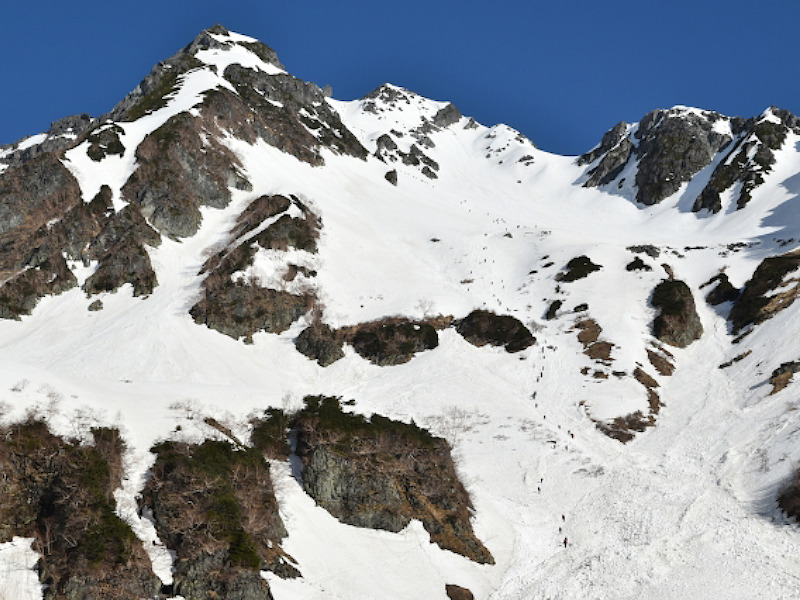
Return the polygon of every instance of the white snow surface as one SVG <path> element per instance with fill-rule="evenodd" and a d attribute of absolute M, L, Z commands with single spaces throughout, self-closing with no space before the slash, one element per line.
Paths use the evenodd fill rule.
<path fill-rule="evenodd" d="M 305 394 L 327 394 L 355 400 L 354 411 L 416 422 L 451 441 L 458 470 L 474 503 L 474 531 L 495 557 L 496 565 L 480 565 L 435 546 L 417 521 L 398 534 L 344 526 L 308 498 L 283 462 L 271 465 L 288 536 L 282 545 L 296 561 L 303 578 L 287 581 L 266 573 L 275 599 L 445 599 L 445 583 L 467 586 L 479 600 L 565 599 L 797 598 L 800 588 L 800 531 L 778 511 L 774 497 L 800 459 L 797 383 L 772 396 L 765 379 L 781 362 L 799 359 L 800 306 L 793 305 L 734 346 L 723 313 L 704 304 L 699 286 L 724 269 L 735 286 L 743 285 L 763 257 L 793 249 L 799 240 L 800 138 L 791 134 L 746 210 L 699 217 L 687 210 L 687 186 L 655 207 L 637 207 L 626 197 L 576 185 L 586 173 L 573 158 L 543 153 L 507 126 L 466 128 L 466 119 L 429 134 L 435 146 L 424 151 L 441 165 L 435 181 L 411 167 L 324 153 L 325 167 L 312 167 L 262 142 L 224 141 L 239 157 L 254 190 L 237 192 L 225 210 L 206 209 L 197 235 L 149 250 L 160 284 L 148 298 L 134 298 L 129 286 L 101 296 L 103 311 L 87 312 L 90 300 L 78 289 L 41 300 L 31 316 L 0 322 L 0 397 L 6 422 L 35 407 L 59 433 L 86 437 L 93 422 L 119 426 L 127 443 L 127 478 L 117 495 L 118 509 L 149 550 L 157 575 L 170 582 L 170 558 L 149 521 L 136 515 L 135 502 L 153 458 L 148 448 L 166 438 L 195 439 L 217 435 L 201 418 L 211 415 L 246 437 L 248 415 L 269 407 L 298 408 Z M 469 344 L 451 329 L 440 332 L 440 346 L 402 365 L 377 368 L 347 348 L 345 358 L 324 369 L 295 351 L 293 341 L 306 319 L 280 335 L 257 333 L 251 346 L 194 323 L 187 312 L 200 295 L 200 269 L 210 252 L 226 241 L 239 213 L 258 195 L 294 194 L 323 219 L 318 255 L 296 252 L 290 262 L 313 267 L 319 274 L 302 284 L 314 287 L 324 307 L 324 321 L 337 328 L 387 316 L 465 315 L 477 307 L 512 315 L 534 328 L 538 343 L 519 354 Z M 83 143 L 65 156 L 88 201 L 107 183 L 120 209 L 119 190 L 135 168 L 135 146 L 171 116 L 196 105 L 204 91 L 226 83 L 208 68 L 189 72 L 167 106 L 124 127 L 125 155 L 92 162 Z M 693 289 L 705 334 L 685 350 L 671 349 L 677 369 L 671 377 L 658 376 L 646 360 L 654 311 L 647 302 L 654 285 L 666 277 L 663 262 Z M 409 132 L 446 105 L 408 93 L 408 101 L 376 113 L 363 112 L 364 101 L 329 102 L 369 150 L 381 134 L 399 130 L 396 142 L 411 144 Z M 638 364 L 656 379 L 663 406 L 655 425 L 626 446 L 601 434 L 593 422 L 647 409 L 646 390 L 629 376 Z M 611 367 L 592 363 L 577 340 L 575 306 L 584 303 L 603 330 L 600 338 L 614 343 Z M 15 598 L 36 598 L 25 542 L 0 546 L 0 578 L 21 590 Z M 573 283 L 558 283 L 554 277 L 572 257 L 586 254 L 603 269 Z M 280 286 L 279 259 L 261 250 L 253 267 L 240 275 Z M 639 254 L 654 270 L 626 272 L 635 244 L 654 244 L 662 249 L 658 260 Z M 222 68 L 234 55 L 210 50 L 203 59 Z M 555 298 L 564 302 L 555 321 L 542 316 Z M 579 374 L 584 366 L 611 375 L 605 380 Z M 748 350 L 753 353 L 725 370 L 717 366 Z M 383 178 L 391 167 L 399 171 L 396 188 Z"/>

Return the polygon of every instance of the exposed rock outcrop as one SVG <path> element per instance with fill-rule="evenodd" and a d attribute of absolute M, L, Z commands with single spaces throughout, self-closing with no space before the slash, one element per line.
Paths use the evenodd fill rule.
<path fill-rule="evenodd" d="M 662 281 L 654 290 L 651 299 L 651 305 L 659 311 L 653 323 L 653 335 L 662 342 L 680 348 L 684 348 L 701 337 L 703 330 L 690 288 L 684 282 L 679 280 L 670 279 Z"/>
<path fill-rule="evenodd" d="M 721 194 L 738 183 L 739 187 L 736 208 L 741 209 L 750 201 L 754 189 L 764 181 L 764 176 L 770 172 L 775 160 L 774 151 L 781 148 L 789 131 L 800 134 L 800 120 L 788 111 L 772 107 L 759 118 L 749 120 L 741 126 L 741 136 L 737 143 L 715 169 L 709 181 L 694 203 L 693 210 L 697 212 L 706 209 L 714 213 L 719 212 L 722 208 Z"/>
<path fill-rule="evenodd" d="M 457 332 L 463 336 L 465 340 L 476 346 L 482 346 L 487 344 L 495 346 L 503 346 L 510 353 L 518 352 L 534 344 L 536 340 L 528 328 L 517 319 L 508 315 L 499 315 L 486 310 L 475 310 L 455 324 Z"/>
<path fill-rule="evenodd" d="M 31 144 L 29 138 L 24 138 L 13 144 L 0 144 L 0 154 L 6 153 L 0 160 L 0 165 L 5 164 L 12 166 L 19 166 L 45 153 L 59 153 L 74 146 L 82 140 L 85 134 L 97 126 L 98 121 L 87 114 L 68 116 L 53 122 L 40 143 Z"/>
<path fill-rule="evenodd" d="M 365 323 L 349 328 L 342 332 L 346 340 L 360 356 L 379 366 L 388 366 L 401 364 L 410 361 L 416 353 L 436 348 L 439 342 L 437 332 L 434 326 L 424 321 L 414 321 L 397 318 L 391 318 L 378 321 Z"/>
<path fill-rule="evenodd" d="M 295 421 L 297 432 L 297 452 L 303 462 L 303 488 L 324 508 L 344 523 L 398 532 L 413 519 L 418 519 L 440 547 L 461 554 L 481 563 L 494 563 L 492 556 L 474 534 L 470 522 L 471 502 L 455 471 L 447 442 L 412 424 L 406 424 L 375 415 L 368 419 L 356 414 L 343 413 L 336 398 L 315 397 L 306 399 L 306 408 L 299 413 Z"/>
<path fill-rule="evenodd" d="M 84 254 L 86 259 L 99 261 L 98 269 L 85 281 L 83 288 L 88 295 L 115 290 L 127 283 L 132 284 L 134 296 L 151 294 L 158 282 L 145 246 L 157 247 L 161 242 L 161 236 L 148 225 L 140 212 L 129 205 L 109 218 L 100 232 L 88 246 Z"/>
<path fill-rule="evenodd" d="M 611 364 L 611 354 L 614 344 L 607 341 L 603 341 L 599 340 L 602 329 L 598 323 L 593 319 L 583 319 L 575 324 L 575 328 L 580 332 L 577 335 L 578 340 L 583 346 L 584 350 L 584 354 L 599 363 L 609 365 Z"/>
<path fill-rule="evenodd" d="M 231 197 L 230 187 L 250 189 L 250 185 L 240 173 L 240 163 L 231 151 L 205 132 L 218 130 L 210 126 L 208 120 L 183 112 L 171 118 L 142 141 L 136 149 L 137 168 L 122 188 L 123 197 L 140 208 L 142 214 L 160 233 L 173 237 L 187 237 L 196 234 L 201 222 L 200 206 L 223 208 L 229 204 Z"/>
<path fill-rule="evenodd" d="M 788 276 L 800 267 L 800 251 L 794 251 L 789 253 L 764 259 L 755 270 L 750 280 L 746 282 L 739 297 L 734 303 L 729 316 L 734 333 L 738 333 L 749 325 L 762 323 L 793 303 L 800 289 L 800 277 Z"/>
<path fill-rule="evenodd" d="M 161 584 L 152 571 L 149 559 L 130 527 L 115 515 L 114 490 L 121 485 L 123 444 L 116 429 L 93 429 L 94 445 L 83 445 L 54 436 L 43 421 L 29 421 L 0 429 L 0 498 L 0 541 L 8 541 L 14 536 L 34 537 L 34 549 L 41 554 L 39 569 L 46 600 L 127 600 L 131 598 L 153 598 L 160 592 Z"/>
<path fill-rule="evenodd" d="M 639 142 L 636 151 L 639 162 L 635 180 L 637 187 L 636 202 L 645 205 L 656 204 L 676 192 L 682 184 L 688 181 L 703 168 L 710 164 L 716 154 L 732 142 L 732 136 L 719 132 L 713 124 L 724 117 L 719 114 L 707 111 L 690 112 L 680 109 L 654 110 L 643 118 L 635 134 Z"/>
<path fill-rule="evenodd" d="M 317 216 L 295 197 L 290 199 L 282 196 L 262 196 L 254 201 L 240 216 L 231 233 L 232 240 L 228 246 L 207 260 L 201 272 L 208 274 L 202 285 L 203 297 L 189 311 L 195 320 L 234 338 L 249 337 L 257 331 L 280 333 L 312 308 L 315 299 L 310 289 L 299 293 L 265 287 L 255 278 L 243 277 L 244 273 L 253 265 L 258 250 L 285 250 L 292 248 L 314 253 L 321 223 Z M 291 217 L 287 212 L 293 204 L 301 213 L 303 217 Z M 263 228 L 262 222 L 279 215 L 278 219 Z"/>
<path fill-rule="evenodd" d="M 555 280 L 562 282 L 572 282 L 586 277 L 593 272 L 600 270 L 603 266 L 593 263 L 589 257 L 582 255 L 570 260 L 564 268 L 564 270 L 556 275 Z"/>
<path fill-rule="evenodd" d="M 152 469 L 152 475 L 143 492 L 142 505 L 151 509 L 159 537 L 175 554 L 173 593 L 189 600 L 210 600 L 216 598 L 234 598 L 242 600 L 271 600 L 267 583 L 260 575 L 260 570 L 270 570 L 283 577 L 293 577 L 298 574 L 279 544 L 287 534 L 278 510 L 269 474 L 269 465 L 258 450 L 251 448 L 235 448 L 227 442 L 207 440 L 199 445 L 165 441 L 152 449 L 158 455 Z"/>
<path fill-rule="evenodd" d="M 701 289 L 707 286 L 714 285 L 710 292 L 706 294 L 706 302 L 712 306 L 717 306 L 725 302 L 735 301 L 739 297 L 740 291 L 731 284 L 725 273 L 719 273 L 701 286 Z"/>
<path fill-rule="evenodd" d="M 299 334 L 295 341 L 295 346 L 300 353 L 316 361 L 321 366 L 325 367 L 344 357 L 342 337 L 323 323 L 313 323 Z"/>

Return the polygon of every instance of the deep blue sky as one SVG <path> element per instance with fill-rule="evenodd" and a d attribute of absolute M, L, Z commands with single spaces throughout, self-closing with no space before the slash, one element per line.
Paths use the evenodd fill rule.
<path fill-rule="evenodd" d="M 219 22 L 232 30 L 251 35 L 273 47 L 292 75 L 321 84 L 332 84 L 337 99 L 358 98 L 387 80 L 438 100 L 448 100 L 484 124 L 506 123 L 521 131 L 544 150 L 578 155 L 596 144 L 604 132 L 620 120 L 635 121 L 654 108 L 683 104 L 712 109 L 731 115 L 754 116 L 772 103 L 800 114 L 800 0 L 674 0 L 575 0 L 525 1 L 405 0 L 389 3 L 378 0 L 291 1 L 249 0 L 143 0 L 120 3 L 96 0 L 11 2 L 0 2 L 0 82 L 0 144 L 45 130 L 53 119 L 84 111 L 96 116 L 108 110 L 143 78 L 155 63 L 174 54 L 201 30 Z"/>

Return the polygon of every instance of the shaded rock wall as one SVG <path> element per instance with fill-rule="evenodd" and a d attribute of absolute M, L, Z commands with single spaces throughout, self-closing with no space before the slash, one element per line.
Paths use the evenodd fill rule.
<path fill-rule="evenodd" d="M 653 323 L 653 335 L 662 342 L 680 348 L 685 348 L 695 340 L 701 337 L 703 330 L 690 288 L 683 281 L 675 280 L 664 280 L 655 288 L 650 302 L 659 312 Z"/>
<path fill-rule="evenodd" d="M 361 416 L 343 412 L 336 398 L 315 397 L 306 399 L 306 408 L 298 414 L 293 424 L 297 431 L 297 452 L 303 462 L 303 484 L 306 491 L 322 506 L 343 522 L 356 526 L 398 531 L 414 519 L 420 520 L 434 542 L 443 548 L 461 554 L 481 563 L 494 563 L 492 556 L 474 534 L 470 522 L 471 503 L 467 493 L 457 476 L 447 442 L 412 424 L 404 424 L 374 414 L 369 420 Z"/>

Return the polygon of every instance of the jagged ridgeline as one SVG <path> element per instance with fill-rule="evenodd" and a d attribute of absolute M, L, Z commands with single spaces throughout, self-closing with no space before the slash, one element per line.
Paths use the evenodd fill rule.
<path fill-rule="evenodd" d="M 752 507 L 768 505 L 764 490 L 788 490 L 772 499 L 789 514 L 798 515 L 798 484 L 791 476 L 798 354 L 800 120 L 774 106 L 749 119 L 676 105 L 612 127 L 594 149 L 579 157 L 550 155 L 505 124 L 486 128 L 454 107 L 386 82 L 360 99 L 337 101 L 330 90 L 292 77 L 269 46 L 216 25 L 155 68 L 106 115 L 67 117 L 41 133 L 0 148 L 0 381 L 9 381 L 0 400 L 0 539 L 32 538 L 46 599 L 161 598 L 256 600 L 318 594 L 359 599 L 373 594 L 460 598 L 479 597 L 581 597 L 589 580 L 599 596 L 613 596 L 622 577 L 651 569 L 652 556 L 666 557 L 653 584 L 637 580 L 628 595 L 651 596 L 655 585 L 678 580 L 696 559 L 725 581 L 743 566 L 721 552 L 750 531 L 771 540 L 782 516 L 768 524 Z M 87 404 L 98 414 L 121 410 L 120 430 L 100 426 L 76 440 L 65 436 L 65 411 Z M 794 574 L 770 548 L 795 549 L 787 537 L 778 544 L 750 545 L 759 572 L 768 564 L 794 583 Z M 674 549 L 686 541 L 699 551 L 688 561 L 673 561 Z M 696 534 L 713 525 L 722 542 Z M 646 552 L 628 552 L 632 534 Z"/>
<path fill-rule="evenodd" d="M 159 246 L 162 236 L 178 239 L 195 235 L 202 222 L 202 207 L 224 208 L 231 202 L 231 190 L 248 190 L 252 187 L 233 152 L 220 140 L 228 135 L 252 144 L 260 140 L 315 166 L 324 164 L 321 148 L 364 159 L 366 151 L 325 101 L 320 88 L 287 75 L 272 49 L 256 41 L 237 41 L 220 26 L 201 33 L 190 45 L 159 65 L 119 104 L 101 118 L 71 117 L 55 123 L 36 145 L 17 144 L 3 148 L 0 175 L 0 317 L 17 318 L 31 312 L 41 297 L 61 293 L 80 284 L 87 295 L 113 291 L 129 283 L 135 295 L 148 295 L 158 283 L 146 249 Z M 87 198 L 78 181 L 81 160 L 87 168 L 97 163 L 97 194 Z M 185 111 L 175 107 L 188 80 L 205 82 L 205 90 L 187 99 Z M 103 181 L 103 170 L 126 163 L 132 172 L 125 181 Z M 239 61 L 222 66 L 198 59 L 226 52 L 239 54 Z M 91 266 L 93 274 L 80 282 L 74 272 Z"/>

